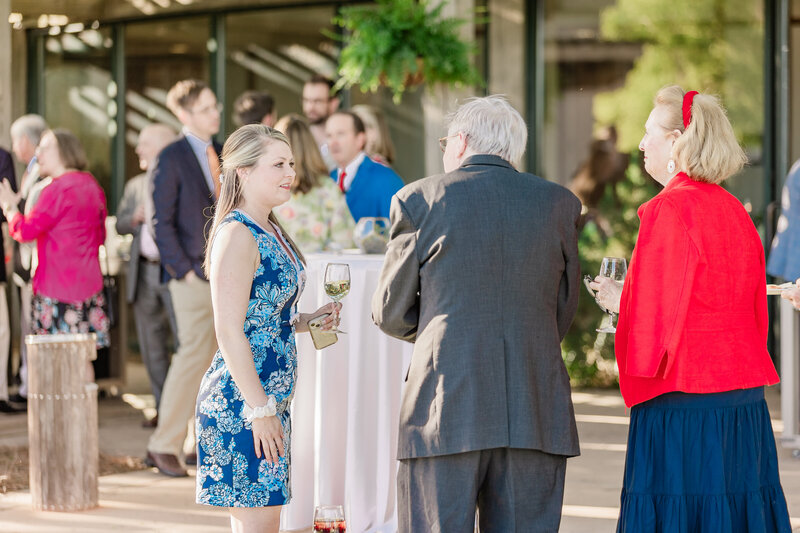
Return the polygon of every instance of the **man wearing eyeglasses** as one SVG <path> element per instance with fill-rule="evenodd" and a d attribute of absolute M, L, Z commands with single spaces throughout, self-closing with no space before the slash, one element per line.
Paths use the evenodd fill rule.
<path fill-rule="evenodd" d="M 334 82 L 327 77 L 317 74 L 305 82 L 302 92 L 302 107 L 303 113 L 308 120 L 310 130 L 315 139 L 329 171 L 336 167 L 330 153 L 326 140 L 325 124 L 330 115 L 338 110 L 340 103 L 338 93 L 333 93 Z"/>
<path fill-rule="evenodd" d="M 527 127 L 519 113 L 501 95 L 468 100 L 452 116 L 447 135 L 441 141 L 445 173 L 408 184 L 392 198 L 391 235 L 380 279 L 372 301 L 372 315 L 376 324 L 389 335 L 415 343 L 401 405 L 398 447 L 398 531 L 472 533 L 477 507 L 481 531 L 555 532 L 559 529 L 567 457 L 580 454 L 568 377 L 559 346 L 573 319 L 579 296 L 579 267 L 576 229 L 582 205 L 567 189 L 516 169 L 526 147 Z"/>
<path fill-rule="evenodd" d="M 172 359 L 164 384 L 158 415 L 158 424 L 148 444 L 147 461 L 164 474 L 176 477 L 187 476 L 187 471 L 177 458 L 183 449 L 186 464 L 196 463 L 196 454 L 193 415 L 200 382 L 217 348 L 209 283 L 203 272 L 203 264 L 207 232 L 219 192 L 220 154 L 221 146 L 212 139 L 219 132 L 221 108 L 214 94 L 202 81 L 184 79 L 173 86 L 167 94 L 167 106 L 183 125 L 182 136 L 161 151 L 153 168 L 153 223 L 155 242 L 160 256 L 162 281 L 167 283 L 172 301 L 177 328 L 178 348 Z"/>

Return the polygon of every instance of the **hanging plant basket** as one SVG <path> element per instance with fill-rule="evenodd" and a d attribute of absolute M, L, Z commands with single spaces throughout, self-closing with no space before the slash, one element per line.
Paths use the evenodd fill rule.
<path fill-rule="evenodd" d="M 339 62 L 339 79 L 336 89 L 358 86 L 364 92 L 375 92 L 383 86 L 392 91 L 394 102 L 399 103 L 405 91 L 425 83 L 442 83 L 458 86 L 481 84 L 482 80 L 472 62 L 475 46 L 460 39 L 458 29 L 467 20 L 441 17 L 444 1 L 430 10 L 428 0 L 377 0 L 376 4 L 345 7 L 333 22 L 345 30 L 344 36 L 333 35 L 344 43 Z"/>
<path fill-rule="evenodd" d="M 404 90 L 407 90 L 421 86 L 425 83 L 424 68 L 424 63 L 422 57 L 416 57 L 416 72 L 406 72 L 403 84 Z M 380 82 L 381 86 L 391 88 L 391 83 L 385 73 L 380 73 Z"/>

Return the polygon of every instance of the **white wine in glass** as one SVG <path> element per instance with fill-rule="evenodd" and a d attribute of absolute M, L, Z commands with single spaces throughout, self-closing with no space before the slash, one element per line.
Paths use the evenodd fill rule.
<path fill-rule="evenodd" d="M 326 267 L 324 277 L 324 288 L 327 295 L 337 303 L 349 293 L 351 283 L 350 276 L 349 265 L 340 263 L 329 263 Z M 333 332 L 338 333 L 347 333 L 336 328 Z"/>
<path fill-rule="evenodd" d="M 622 283 L 624 281 L 627 269 L 627 264 L 625 258 L 609 257 L 604 257 L 602 261 L 599 276 L 608 278 L 616 282 Z M 610 316 L 610 325 L 605 326 L 596 330 L 597 332 L 608 333 L 616 333 L 615 321 L 617 314 L 605 309 Z"/>

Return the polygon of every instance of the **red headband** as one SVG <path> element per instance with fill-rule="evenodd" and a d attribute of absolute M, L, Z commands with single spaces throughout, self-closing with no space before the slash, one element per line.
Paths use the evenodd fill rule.
<path fill-rule="evenodd" d="M 691 109 L 694 98 L 698 93 L 697 91 L 690 91 L 684 94 L 682 109 L 682 113 L 684 129 L 688 127 L 691 121 Z"/>

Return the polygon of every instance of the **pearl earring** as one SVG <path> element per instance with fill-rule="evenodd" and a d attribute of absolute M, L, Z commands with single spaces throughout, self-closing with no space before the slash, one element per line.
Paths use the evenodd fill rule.
<path fill-rule="evenodd" d="M 675 172 L 675 168 L 676 168 L 674 160 L 671 157 L 667 165 L 667 172 L 671 174 Z"/>

